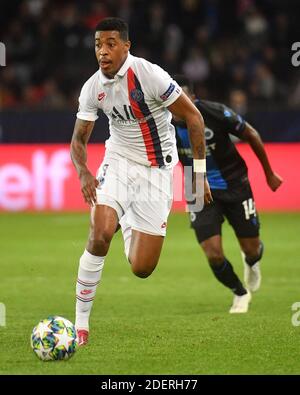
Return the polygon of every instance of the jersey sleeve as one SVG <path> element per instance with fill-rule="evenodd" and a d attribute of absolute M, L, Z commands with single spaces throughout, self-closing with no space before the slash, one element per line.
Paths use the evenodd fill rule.
<path fill-rule="evenodd" d="M 241 138 L 242 134 L 245 129 L 246 124 L 245 120 L 231 109 L 229 107 L 223 106 L 223 114 L 221 114 L 221 118 L 222 122 L 226 128 L 227 132 L 234 135 L 239 138 Z"/>
<path fill-rule="evenodd" d="M 148 78 L 146 79 L 147 83 L 147 88 L 152 99 L 163 105 L 164 107 L 168 107 L 172 104 L 178 99 L 182 92 L 182 90 L 175 80 L 173 80 L 169 74 L 157 65 L 151 64 L 151 67 L 148 66 L 147 69 Z"/>
<path fill-rule="evenodd" d="M 79 98 L 79 108 L 77 114 L 77 118 L 88 121 L 96 121 L 98 118 L 97 111 L 98 113 L 98 107 L 92 97 L 93 89 L 89 80 L 83 85 Z"/>

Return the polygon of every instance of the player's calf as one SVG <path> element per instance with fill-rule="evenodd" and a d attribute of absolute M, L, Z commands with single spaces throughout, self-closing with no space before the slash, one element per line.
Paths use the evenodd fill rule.
<path fill-rule="evenodd" d="M 234 271 L 233 267 L 229 261 L 224 257 L 222 262 L 210 261 L 209 262 L 211 268 L 213 273 L 219 282 L 220 282 L 226 287 L 232 290 L 233 293 L 238 296 L 241 296 L 247 293 L 247 292 L 239 278 Z"/>
<path fill-rule="evenodd" d="M 217 280 L 227 287 L 232 290 L 235 295 L 241 296 L 247 293 L 240 280 L 236 274 L 231 264 L 225 257 L 223 252 L 221 236 L 219 235 L 215 235 L 201 242 L 201 246 L 205 253 L 209 263 L 211 269 Z"/>
<path fill-rule="evenodd" d="M 105 259 L 105 257 L 96 256 L 85 250 L 83 254 L 80 259 L 77 282 L 76 285 L 76 317 L 75 326 L 77 330 L 83 330 L 88 331 L 89 327 L 89 318 L 96 292 L 97 287 L 100 282 Z"/>

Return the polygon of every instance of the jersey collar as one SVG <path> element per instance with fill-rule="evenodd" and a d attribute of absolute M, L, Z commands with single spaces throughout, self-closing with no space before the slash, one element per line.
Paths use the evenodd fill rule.
<path fill-rule="evenodd" d="M 124 63 L 117 73 L 113 79 L 108 79 L 102 72 L 100 68 L 100 77 L 103 84 L 103 85 L 107 85 L 112 84 L 118 80 L 118 77 L 123 77 L 131 65 L 133 60 L 133 57 L 129 52 L 128 55 Z"/>
<path fill-rule="evenodd" d="M 133 56 L 128 52 L 128 55 L 124 63 L 117 73 L 118 76 L 123 77 L 131 65 L 133 60 Z"/>

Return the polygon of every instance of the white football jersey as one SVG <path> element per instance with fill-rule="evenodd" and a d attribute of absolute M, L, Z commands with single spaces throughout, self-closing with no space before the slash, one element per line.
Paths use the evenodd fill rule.
<path fill-rule="evenodd" d="M 170 167 L 174 166 L 178 160 L 174 127 L 171 123 L 172 116 L 166 107 L 172 104 L 181 94 L 182 90 L 174 80 L 162 68 L 143 59 L 128 54 L 127 59 L 113 79 L 106 78 L 100 69 L 83 85 L 79 99 L 79 108 L 77 116 L 80 120 L 95 121 L 98 117 L 97 113 L 100 108 L 109 118 L 110 137 L 106 142 L 107 151 L 114 152 L 147 166 Z"/>

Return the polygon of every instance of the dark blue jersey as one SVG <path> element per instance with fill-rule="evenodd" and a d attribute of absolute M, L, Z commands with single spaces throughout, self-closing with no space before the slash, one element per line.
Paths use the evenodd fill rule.
<path fill-rule="evenodd" d="M 238 152 L 230 137 L 230 134 L 234 135 L 240 139 L 245 128 L 245 121 L 231 109 L 222 104 L 203 100 L 196 100 L 195 104 L 203 116 L 205 124 L 206 154 L 207 177 L 211 189 L 218 190 L 226 190 L 240 186 L 248 182 L 247 169 L 245 162 Z M 181 163 L 185 166 L 191 166 L 193 162 L 193 158 L 186 125 L 182 122 L 174 122 L 176 129 L 177 147 Z"/>

